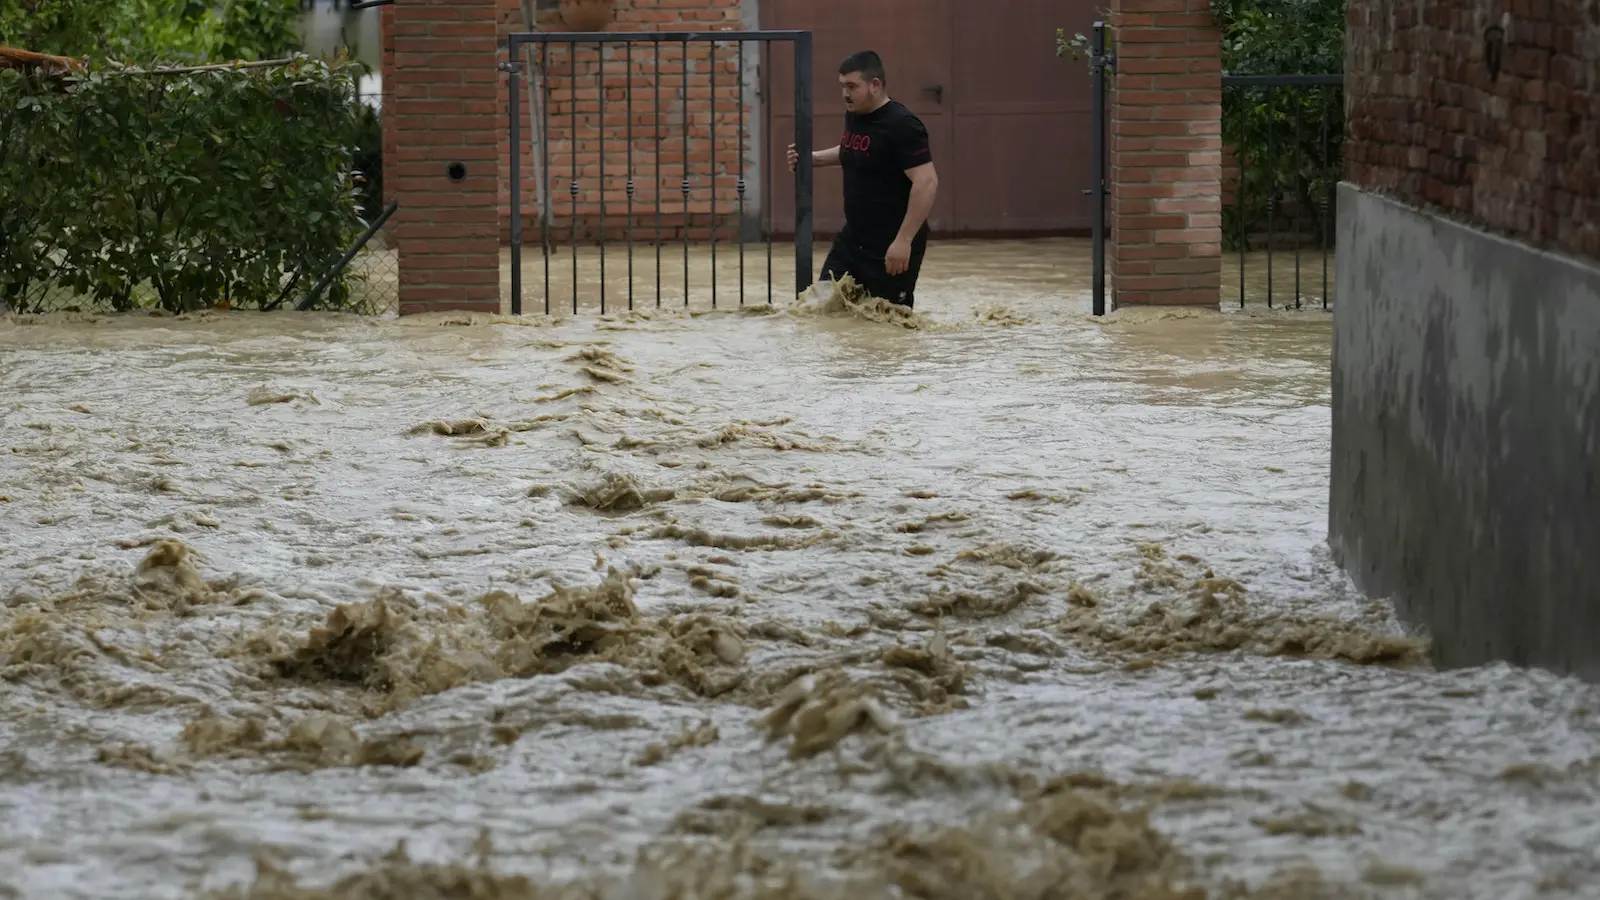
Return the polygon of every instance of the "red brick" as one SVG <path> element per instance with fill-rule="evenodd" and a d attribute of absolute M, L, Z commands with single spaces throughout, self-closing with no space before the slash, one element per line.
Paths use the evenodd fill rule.
<path fill-rule="evenodd" d="M 1175 229 L 1184 227 L 1188 224 L 1185 215 L 1120 215 L 1119 224 L 1123 227 L 1136 230 Z M 1126 212 L 1126 207 L 1118 206 L 1119 213 Z"/>
<path fill-rule="evenodd" d="M 1182 122 L 1124 122 L 1114 119 L 1112 133 L 1120 135 L 1143 136 L 1182 136 L 1190 134 L 1189 128 Z"/>
<path fill-rule="evenodd" d="M 460 311 L 498 314 L 500 310 L 500 301 L 497 295 L 494 299 L 458 301 L 444 301 L 431 304 L 432 310 L 436 312 L 453 311 Z"/>
<path fill-rule="evenodd" d="M 1153 262 L 1153 271 L 1162 274 L 1203 275 L 1209 277 L 1216 274 L 1220 279 L 1220 269 L 1214 260 L 1202 254 L 1190 254 L 1182 258 L 1168 259 L 1159 259 Z"/>
<path fill-rule="evenodd" d="M 1153 201 L 1153 209 L 1158 212 L 1171 213 L 1204 213 L 1214 211 L 1217 207 L 1217 202 L 1210 196 L 1200 196 L 1157 199 Z"/>
<path fill-rule="evenodd" d="M 1129 75 L 1152 74 L 1185 74 L 1191 71 L 1189 62 L 1184 60 L 1131 59 L 1125 60 L 1118 58 L 1117 63 L 1117 70 L 1119 74 Z"/>
<path fill-rule="evenodd" d="M 1189 248 L 1185 245 L 1144 245 L 1119 247 L 1119 256 L 1123 264 L 1135 260 L 1163 260 L 1183 258 L 1187 258 Z"/>
<path fill-rule="evenodd" d="M 1216 242 L 1221 242 L 1221 232 L 1220 227 L 1191 227 L 1187 228 L 1154 232 L 1153 239 L 1158 243 L 1189 244 Z"/>
<path fill-rule="evenodd" d="M 446 285 L 414 285 L 402 283 L 400 301 L 402 307 L 409 303 L 432 303 L 440 301 L 459 301 L 469 299 L 467 290 L 456 286 Z"/>
<path fill-rule="evenodd" d="M 1124 270 L 1119 270 L 1116 277 L 1119 285 L 1131 291 L 1146 292 L 1156 295 L 1160 293 L 1192 290 L 1195 286 L 1190 280 L 1182 276 L 1144 275 L 1140 274 L 1131 276 Z"/>

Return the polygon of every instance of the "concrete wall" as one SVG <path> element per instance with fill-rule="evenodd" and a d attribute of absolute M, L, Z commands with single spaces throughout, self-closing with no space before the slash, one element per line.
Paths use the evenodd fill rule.
<path fill-rule="evenodd" d="M 1360 588 L 1369 595 L 1394 597 L 1402 617 L 1431 631 L 1441 665 L 1469 665 L 1497 659 L 1600 678 L 1600 265 L 1536 250 L 1525 243 L 1473 229 L 1346 183 L 1339 195 L 1338 296 L 1333 353 L 1333 427 L 1330 544 Z"/>

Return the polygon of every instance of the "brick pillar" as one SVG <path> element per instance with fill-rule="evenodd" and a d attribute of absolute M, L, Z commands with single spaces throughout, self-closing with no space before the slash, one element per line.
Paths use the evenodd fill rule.
<path fill-rule="evenodd" d="M 1115 306 L 1147 304 L 1219 306 L 1221 296 L 1221 35 L 1209 10 L 1209 0 L 1114 0 L 1111 19 L 1116 63 L 1111 104 L 1111 224 L 1110 271 Z"/>
<path fill-rule="evenodd" d="M 396 148 L 394 165 L 389 168 L 400 207 L 395 217 L 400 269 L 400 314 L 450 310 L 500 311 L 499 229 L 497 136 L 503 121 L 497 114 L 497 0 L 401 0 L 393 4 L 393 69 L 393 106 L 386 110 Z M 459 183 L 449 176 L 456 163 L 465 168 Z"/>

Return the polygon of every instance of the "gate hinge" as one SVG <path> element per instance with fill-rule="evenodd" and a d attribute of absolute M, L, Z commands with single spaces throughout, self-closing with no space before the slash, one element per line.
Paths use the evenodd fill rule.
<path fill-rule="evenodd" d="M 515 74 L 520 74 L 522 70 L 521 63 L 513 58 L 513 60 L 497 62 L 496 67 L 499 71 Z"/>

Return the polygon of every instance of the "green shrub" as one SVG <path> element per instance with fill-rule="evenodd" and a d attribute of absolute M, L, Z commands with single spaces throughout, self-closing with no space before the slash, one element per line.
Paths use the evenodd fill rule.
<path fill-rule="evenodd" d="M 301 0 L 0 0 L 0 44 L 56 55 L 116 59 L 146 63 L 156 60 L 194 63 L 238 59 L 252 60 L 284 58 L 299 48 L 297 25 L 301 12 Z"/>
<path fill-rule="evenodd" d="M 383 206 L 382 143 L 381 112 L 369 105 L 361 102 L 355 116 L 355 133 L 352 139 L 353 147 L 352 165 L 359 178 L 360 205 L 363 218 L 373 220 L 380 214 Z"/>
<path fill-rule="evenodd" d="M 352 172 L 359 111 L 349 65 L 301 56 L 288 66 L 225 69 L 184 74 L 121 73 L 103 68 L 59 81 L 0 70 L 0 296 L 22 312 L 58 305 L 64 292 L 89 308 L 122 310 L 156 305 L 174 312 L 223 305 L 235 308 L 273 308 L 299 300 L 363 231 L 359 189 Z M 323 296 L 322 305 L 338 308 L 348 302 L 351 288 L 342 277 Z"/>
<path fill-rule="evenodd" d="M 1291 87 L 1287 88 L 1234 88 L 1224 92 L 1222 125 L 1224 144 L 1246 160 L 1243 205 L 1236 191 L 1225 201 L 1223 231 L 1225 247 L 1238 249 L 1241 236 L 1267 227 L 1287 228 L 1281 204 L 1292 195 L 1300 209 L 1319 211 L 1309 224 L 1317 245 L 1331 248 L 1335 236 L 1331 224 L 1337 210 L 1328 203 L 1330 190 L 1341 177 L 1344 122 L 1342 88 Z M 1223 30 L 1222 59 L 1225 72 L 1231 75 L 1329 74 L 1343 72 L 1346 0 L 1211 0 L 1212 11 Z"/>

